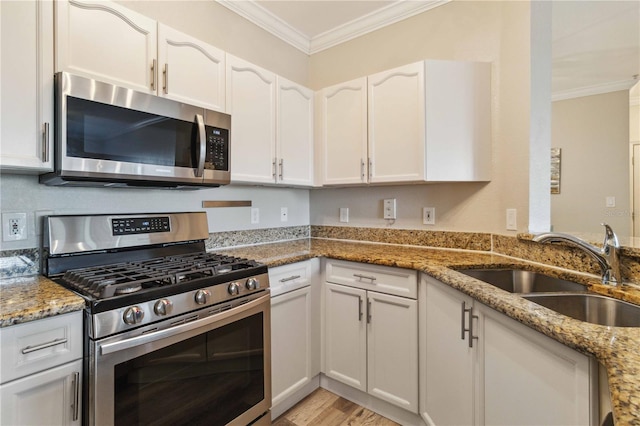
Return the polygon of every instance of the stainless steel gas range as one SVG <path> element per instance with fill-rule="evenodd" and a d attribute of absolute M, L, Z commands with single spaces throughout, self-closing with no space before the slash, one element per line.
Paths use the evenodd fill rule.
<path fill-rule="evenodd" d="M 79 294 L 86 300 L 85 319 L 85 370 L 83 424 L 226 425 L 270 424 L 271 389 L 270 358 L 270 294 L 267 267 L 254 261 L 205 252 L 205 244 L 208 234 L 206 213 L 192 213 L 61 216 L 51 216 L 46 219 L 43 265 L 45 275 Z"/>

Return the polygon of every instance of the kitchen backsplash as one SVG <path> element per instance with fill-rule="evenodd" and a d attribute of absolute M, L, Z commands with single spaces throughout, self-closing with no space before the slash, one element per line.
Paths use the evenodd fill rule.
<path fill-rule="evenodd" d="M 208 250 L 224 248 L 312 238 L 321 238 L 419 246 L 469 250 L 490 251 L 509 256 L 581 272 L 599 275 L 600 269 L 596 261 L 585 253 L 570 246 L 533 243 L 527 234 L 516 237 L 485 233 L 413 230 L 407 229 L 368 228 L 308 225 L 299 226 L 218 232 L 211 233 L 205 244 Z M 40 250 L 35 248 L 0 251 L 0 278 L 5 278 L 38 274 L 40 269 Z M 621 254 L 622 275 L 625 280 L 640 285 L 640 248 L 623 247 Z"/>

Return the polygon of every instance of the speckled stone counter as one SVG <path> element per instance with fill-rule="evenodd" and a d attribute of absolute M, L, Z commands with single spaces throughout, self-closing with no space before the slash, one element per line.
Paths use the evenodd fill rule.
<path fill-rule="evenodd" d="M 66 313 L 83 309 L 85 305 L 83 298 L 42 276 L 29 276 L 16 278 L 2 279 L 0 283 L 0 327 L 4 327 Z"/>
<path fill-rule="evenodd" d="M 457 289 L 483 303 L 556 340 L 583 353 L 595 356 L 607 369 L 612 399 L 614 417 L 618 425 L 640 425 L 640 329 L 594 325 L 570 318 L 456 271 L 461 268 L 516 267 L 543 272 L 583 283 L 592 291 L 608 294 L 640 304 L 640 290 L 634 286 L 624 286 L 614 289 L 608 286 L 602 286 L 597 278 L 586 275 L 575 275 L 565 271 L 523 261 L 498 254 L 457 250 L 413 247 L 372 243 L 339 241 L 324 239 L 303 240 L 224 250 L 225 253 L 257 259 L 272 267 L 321 256 L 337 259 L 414 269 L 424 272 Z"/>

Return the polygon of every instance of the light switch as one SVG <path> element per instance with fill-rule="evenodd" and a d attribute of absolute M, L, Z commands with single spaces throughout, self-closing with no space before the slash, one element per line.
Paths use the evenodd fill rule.
<path fill-rule="evenodd" d="M 606 207 L 610 208 L 615 207 L 616 204 L 615 200 L 615 196 L 607 196 L 606 199 Z"/>

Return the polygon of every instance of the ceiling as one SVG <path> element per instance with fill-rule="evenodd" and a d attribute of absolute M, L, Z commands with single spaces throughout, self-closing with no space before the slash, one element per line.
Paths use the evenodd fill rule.
<path fill-rule="evenodd" d="M 555 100 L 619 90 L 629 89 L 635 83 L 634 76 L 640 74 L 640 1 L 574 1 L 554 0 L 552 4 L 552 68 L 552 91 Z M 304 52 L 310 55 L 375 30 L 447 3 L 449 0 L 266 0 L 216 0 L 220 3 Z"/>

